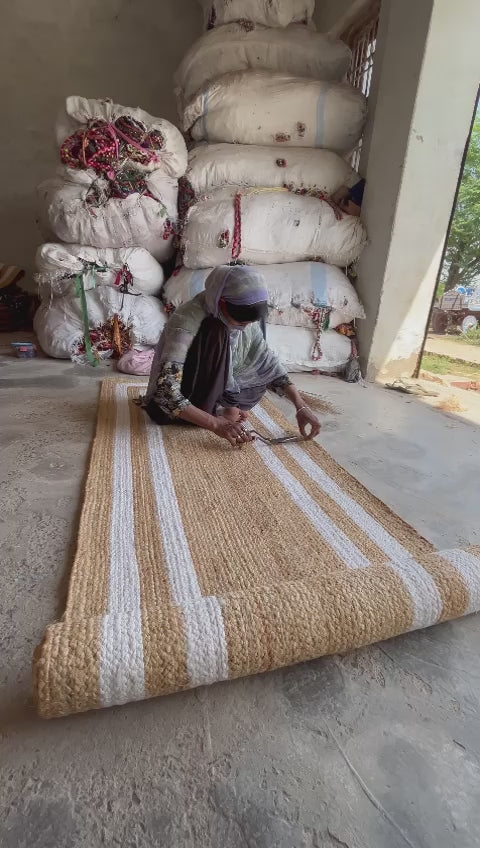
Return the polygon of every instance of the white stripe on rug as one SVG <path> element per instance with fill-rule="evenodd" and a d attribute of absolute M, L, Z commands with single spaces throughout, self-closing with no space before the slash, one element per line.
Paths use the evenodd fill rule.
<path fill-rule="evenodd" d="M 462 549 L 453 549 L 440 552 L 440 556 L 450 562 L 462 576 L 467 586 L 469 593 L 469 604 L 464 614 L 469 614 L 476 612 L 480 609 L 480 559 L 470 552 Z"/>
<path fill-rule="evenodd" d="M 157 517 L 162 533 L 166 563 L 175 602 L 183 609 L 187 642 L 187 667 L 191 685 L 196 686 L 227 679 L 229 675 L 228 655 L 223 617 L 219 600 L 210 596 L 203 598 L 185 532 L 162 434 L 161 427 L 147 419 L 146 424 L 153 483 L 157 506 Z"/>
<path fill-rule="evenodd" d="M 318 505 L 298 480 L 291 474 L 271 448 L 256 439 L 254 446 L 265 464 L 283 486 L 286 492 L 308 518 L 316 529 L 332 548 L 350 568 L 365 568 L 371 566 L 370 562 L 355 545 Z"/>
<path fill-rule="evenodd" d="M 112 505 L 110 536 L 110 562 L 108 612 L 103 618 L 100 660 L 100 699 L 102 707 L 146 698 L 141 608 L 140 578 L 135 546 L 135 540 L 130 420 L 127 392 L 128 385 L 120 383 L 115 388 L 116 420 L 113 462 Z"/>
<path fill-rule="evenodd" d="M 335 483 L 311 458 L 298 444 L 286 444 L 285 448 L 292 457 L 308 475 L 336 504 L 342 508 L 348 518 L 361 528 L 386 555 L 389 560 L 388 564 L 403 580 L 411 596 L 414 610 L 412 629 L 417 629 L 435 623 L 442 614 L 443 606 L 440 594 L 433 578 L 426 569 L 413 558 L 408 550 L 401 545 L 388 531 Z M 263 408 L 256 407 L 253 412 L 268 432 L 274 437 L 283 436 L 284 432 Z M 346 564 L 350 567 L 358 566 L 345 559 Z"/>

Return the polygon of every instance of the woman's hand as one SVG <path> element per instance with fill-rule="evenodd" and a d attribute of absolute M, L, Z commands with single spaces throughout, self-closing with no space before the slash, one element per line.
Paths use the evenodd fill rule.
<path fill-rule="evenodd" d="M 308 440 L 312 439 L 319 434 L 321 427 L 320 421 L 311 409 L 307 406 L 304 406 L 298 410 L 296 415 L 297 419 L 297 422 L 301 435 Z M 310 432 L 306 431 L 308 426 L 310 426 Z"/>
<path fill-rule="evenodd" d="M 221 416 L 214 418 L 211 431 L 221 438 L 225 439 L 234 447 L 241 447 L 245 444 L 254 440 L 254 436 L 246 429 L 241 421 L 235 422 Z"/>

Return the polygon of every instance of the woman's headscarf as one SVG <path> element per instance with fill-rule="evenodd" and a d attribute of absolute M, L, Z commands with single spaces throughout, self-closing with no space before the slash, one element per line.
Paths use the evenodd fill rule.
<path fill-rule="evenodd" d="M 228 266 L 224 265 L 217 267 L 210 273 L 205 282 L 205 303 L 209 313 L 215 317 L 219 317 L 219 305 L 221 297 L 233 305 L 246 306 L 268 301 L 268 293 L 263 276 L 251 267 L 243 265 Z"/>

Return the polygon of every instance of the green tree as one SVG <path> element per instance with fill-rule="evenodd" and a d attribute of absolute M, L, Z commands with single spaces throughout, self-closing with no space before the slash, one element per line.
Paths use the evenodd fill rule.
<path fill-rule="evenodd" d="M 478 111 L 475 119 L 461 182 L 455 211 L 450 232 L 442 275 L 446 291 L 461 283 L 466 284 L 480 274 L 480 111 Z"/>

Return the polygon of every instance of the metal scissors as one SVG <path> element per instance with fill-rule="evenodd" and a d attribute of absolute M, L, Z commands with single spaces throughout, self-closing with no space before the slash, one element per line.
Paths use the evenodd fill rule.
<path fill-rule="evenodd" d="M 304 441 L 303 436 L 291 434 L 280 437 L 273 438 L 269 438 L 263 435 L 253 428 L 250 428 L 246 431 L 253 434 L 261 440 L 265 445 L 273 446 Z"/>

